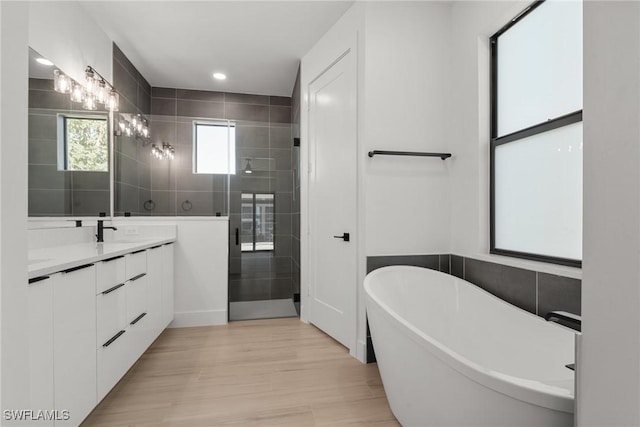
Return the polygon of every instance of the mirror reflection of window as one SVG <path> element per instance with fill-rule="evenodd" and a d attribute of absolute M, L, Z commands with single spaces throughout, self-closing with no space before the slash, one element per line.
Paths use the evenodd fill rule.
<path fill-rule="evenodd" d="M 241 215 L 242 227 L 241 250 L 245 252 L 274 251 L 275 218 L 274 214 L 275 210 L 275 194 L 243 193 L 241 200 Z"/>
<path fill-rule="evenodd" d="M 59 153 L 59 170 L 80 171 L 91 171 L 108 172 L 108 118 L 104 116 L 68 115 L 62 115 L 58 115 L 59 128 L 59 137 L 58 141 Z"/>

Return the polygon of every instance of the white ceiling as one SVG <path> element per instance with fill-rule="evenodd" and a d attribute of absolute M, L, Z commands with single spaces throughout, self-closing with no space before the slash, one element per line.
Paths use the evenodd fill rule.
<path fill-rule="evenodd" d="M 80 3 L 96 22 L 127 56 L 149 82 L 153 86 L 286 96 L 291 95 L 300 59 L 351 5 L 352 1 L 236 1 L 91 1 Z M 227 74 L 225 81 L 215 81 L 211 76 L 215 70 Z"/>

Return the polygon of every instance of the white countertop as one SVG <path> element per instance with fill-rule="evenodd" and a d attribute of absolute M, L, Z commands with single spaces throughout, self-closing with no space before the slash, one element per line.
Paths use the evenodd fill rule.
<path fill-rule="evenodd" d="M 28 250 L 28 279 L 50 274 L 71 268 L 126 254 L 131 252 L 177 241 L 175 237 L 157 237 L 142 239 L 114 241 L 102 243 L 81 243 Z"/>

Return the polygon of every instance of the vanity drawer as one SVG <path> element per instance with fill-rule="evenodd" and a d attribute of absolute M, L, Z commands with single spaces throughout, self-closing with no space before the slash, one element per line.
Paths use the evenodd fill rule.
<path fill-rule="evenodd" d="M 141 274 L 146 273 L 147 265 L 147 250 L 143 250 L 128 254 L 125 256 L 126 264 L 126 280 L 129 280 Z"/>
<path fill-rule="evenodd" d="M 126 317 L 126 284 L 120 284 L 104 291 L 96 296 L 97 304 L 97 348 L 99 348 L 121 330 L 125 328 L 127 324 Z"/>
<path fill-rule="evenodd" d="M 147 312 L 147 276 L 145 274 L 127 282 L 126 287 L 126 319 L 127 325 L 143 313 Z"/>
<path fill-rule="evenodd" d="M 96 295 L 100 294 L 104 291 L 120 284 L 124 283 L 126 279 L 125 274 L 125 256 L 119 256 L 113 258 L 107 259 L 100 262 L 96 263 L 96 274 L 97 278 L 96 285 Z"/>
<path fill-rule="evenodd" d="M 100 345 L 97 350 L 97 401 L 99 402 L 106 395 L 128 370 L 132 363 L 131 350 L 132 341 L 128 329 L 123 329 L 117 332 L 110 338 L 114 338 L 111 342 L 107 342 L 106 346 Z"/>

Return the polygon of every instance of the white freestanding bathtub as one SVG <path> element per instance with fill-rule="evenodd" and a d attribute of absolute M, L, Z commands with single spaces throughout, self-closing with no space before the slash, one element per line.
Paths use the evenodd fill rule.
<path fill-rule="evenodd" d="M 465 281 L 443 273 L 418 267 L 395 266 L 377 269 L 365 278 L 366 304 L 371 333 L 380 372 L 391 409 L 403 426 L 573 426 L 574 394 L 574 373 L 564 366 L 574 362 L 574 333 L 566 329 L 513 306 Z"/>

